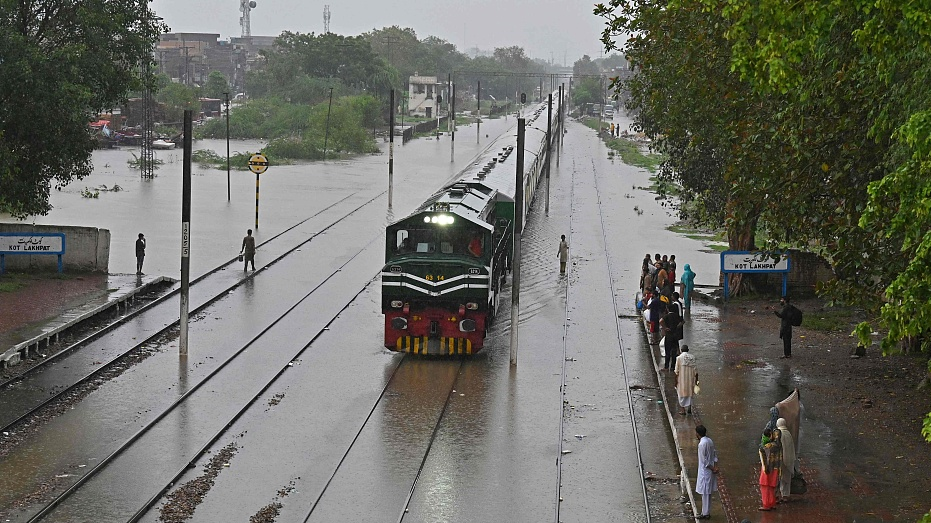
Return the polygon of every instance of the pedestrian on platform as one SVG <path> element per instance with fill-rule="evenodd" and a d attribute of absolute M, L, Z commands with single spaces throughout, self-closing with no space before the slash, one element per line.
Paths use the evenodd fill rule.
<path fill-rule="evenodd" d="M 794 438 L 784 418 L 778 418 L 776 425 L 781 434 L 782 452 L 782 465 L 779 486 L 779 502 L 788 502 L 791 494 L 791 484 L 796 468 L 797 459 Z"/>
<path fill-rule="evenodd" d="M 137 239 L 135 243 L 135 251 L 137 263 L 137 275 L 142 275 L 143 261 L 144 261 L 146 245 L 146 240 L 143 233 L 139 233 Z"/>
<path fill-rule="evenodd" d="M 680 280 L 682 297 L 683 295 L 685 309 L 690 310 L 690 302 L 694 286 L 694 281 L 696 274 L 691 269 L 689 264 L 685 264 L 683 272 Z"/>
<path fill-rule="evenodd" d="M 568 258 L 568 244 L 566 241 L 566 236 L 561 234 L 561 239 L 558 250 L 558 255 L 560 263 L 560 273 L 565 275 Z"/>
<path fill-rule="evenodd" d="M 677 264 L 676 260 L 676 256 L 674 255 L 670 255 L 667 267 L 667 271 L 669 279 L 675 284 L 676 278 Z"/>
<path fill-rule="evenodd" d="M 246 271 L 251 263 L 253 272 L 255 269 L 254 259 L 256 248 L 255 239 L 252 235 L 252 229 L 248 229 L 247 234 L 243 239 L 241 250 L 241 252 L 244 256 L 244 271 Z"/>
<path fill-rule="evenodd" d="M 759 511 L 769 511 L 775 509 L 777 504 L 776 492 L 780 482 L 779 479 L 782 466 L 782 449 L 779 429 L 772 430 L 768 428 L 764 430 L 759 451 L 761 466 L 759 481 L 762 503 Z"/>
<path fill-rule="evenodd" d="M 710 512 L 711 494 L 717 490 L 717 475 L 719 471 L 717 464 L 718 459 L 714 444 L 711 438 L 707 436 L 707 429 L 702 425 L 698 425 L 695 429 L 698 440 L 699 438 L 698 451 L 698 468 L 695 491 L 702 496 L 701 513 L 696 519 L 710 519 Z M 684 351 L 687 347 L 683 346 Z"/>
<path fill-rule="evenodd" d="M 676 387 L 679 405 L 679 414 L 684 415 L 691 412 L 692 401 L 692 397 L 699 382 L 699 378 L 697 370 L 697 363 L 695 357 L 689 353 L 689 348 L 687 344 L 681 347 L 681 354 L 676 358 L 674 370 L 676 375 Z"/>
<path fill-rule="evenodd" d="M 784 355 L 779 358 L 785 359 L 791 359 L 792 327 L 793 306 L 791 305 L 789 296 L 782 296 L 780 300 L 781 311 L 773 311 L 775 315 L 781 319 L 779 336 L 783 341 Z"/>
<path fill-rule="evenodd" d="M 673 370 L 676 359 L 679 354 L 679 342 L 682 331 L 682 319 L 679 315 L 678 310 L 673 304 L 667 304 L 666 309 L 666 314 L 661 318 L 663 337 L 664 335 L 664 371 L 669 371 Z"/>

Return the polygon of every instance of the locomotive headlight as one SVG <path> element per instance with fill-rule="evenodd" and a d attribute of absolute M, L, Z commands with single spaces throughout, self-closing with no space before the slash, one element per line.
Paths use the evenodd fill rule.
<path fill-rule="evenodd" d="M 403 302 L 400 300 L 392 300 L 390 303 L 391 307 L 394 308 L 400 308 L 403 306 Z"/>
<path fill-rule="evenodd" d="M 469 319 L 465 319 L 459 322 L 459 327 L 461 332 L 474 332 L 477 326 L 475 320 Z"/>
<path fill-rule="evenodd" d="M 469 310 L 477 310 L 478 308 L 478 303 L 472 302 L 470 302 L 466 304 L 466 308 Z"/>
<path fill-rule="evenodd" d="M 407 329 L 408 323 L 407 319 L 403 317 L 396 317 L 391 320 L 391 327 L 396 330 L 403 330 Z"/>
<path fill-rule="evenodd" d="M 454 223 L 455 221 L 454 217 L 449 215 L 435 215 L 431 216 L 424 216 L 424 223 L 434 223 L 440 225 L 449 225 Z"/>

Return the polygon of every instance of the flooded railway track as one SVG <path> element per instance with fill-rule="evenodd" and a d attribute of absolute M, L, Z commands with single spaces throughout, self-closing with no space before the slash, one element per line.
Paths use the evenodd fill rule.
<path fill-rule="evenodd" d="M 125 455 L 132 453 L 158 453 L 159 447 L 145 447 L 144 437 L 158 428 L 165 418 L 180 409 L 207 385 L 213 385 L 223 372 L 240 358 L 280 321 L 290 314 L 297 313 L 303 303 L 340 272 L 366 249 L 363 248 L 333 271 L 320 283 L 253 339 L 244 344 L 220 364 L 203 379 L 192 386 L 176 400 L 137 431 L 121 445 L 35 513 L 28 521 L 72 521 L 75 514 L 80 514 L 80 509 L 71 513 L 67 505 L 70 498 L 84 488 L 88 488 L 107 468 L 112 466 Z M 138 521 L 187 470 L 193 466 L 210 448 L 291 366 L 329 326 L 366 288 L 363 287 L 344 303 L 337 313 L 332 315 L 307 343 L 280 364 L 273 375 L 262 383 L 240 384 L 244 388 L 257 391 L 210 437 L 164 485 L 161 489 L 130 517 L 127 521 Z M 366 246 L 377 240 L 377 235 Z"/>
<path fill-rule="evenodd" d="M 0 432 L 14 432 L 18 426 L 27 422 L 40 411 L 65 398 L 83 385 L 95 381 L 112 369 L 131 359 L 134 354 L 178 327 L 178 320 L 174 320 L 142 340 L 131 344 L 104 362 L 95 362 L 91 371 L 70 381 L 55 383 L 56 392 L 40 397 L 31 403 L 24 401 L 4 401 Z M 0 384 L 0 400 L 19 384 L 26 382 L 54 365 L 65 363 L 70 356 L 106 335 L 110 334 L 135 318 L 147 313 L 154 313 L 156 308 L 165 308 L 170 315 L 177 316 L 177 306 L 174 302 L 180 292 L 180 288 L 176 286 L 171 292 L 126 316 L 47 358 L 20 374 Z M 384 191 L 341 216 L 300 243 L 291 247 L 261 268 L 260 271 L 299 249 L 343 220 L 384 195 Z M 219 290 L 194 305 L 189 313 L 194 316 L 245 283 L 246 278 L 222 285 Z M 340 199 L 262 243 L 259 247 L 263 248 L 313 218 L 345 201 L 358 193 L 354 193 Z M 232 265 L 241 263 L 234 259 L 191 281 L 193 292 L 196 285 Z"/>

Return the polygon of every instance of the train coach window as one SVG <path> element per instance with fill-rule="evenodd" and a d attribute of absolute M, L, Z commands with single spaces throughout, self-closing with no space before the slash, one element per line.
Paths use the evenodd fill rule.
<path fill-rule="evenodd" d="M 425 242 L 417 243 L 416 252 L 421 253 L 429 253 L 434 251 L 432 244 Z"/>

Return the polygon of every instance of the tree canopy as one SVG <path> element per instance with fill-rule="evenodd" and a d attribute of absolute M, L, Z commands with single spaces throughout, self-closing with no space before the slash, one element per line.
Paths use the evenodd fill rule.
<path fill-rule="evenodd" d="M 145 80 L 139 76 L 139 64 L 151 59 L 151 51 L 160 33 L 166 30 L 145 3 L 129 0 L 0 0 L 0 144 L 0 209 L 18 218 L 47 214 L 50 209 L 49 192 L 53 184 L 60 187 L 91 173 L 90 154 L 94 143 L 86 125 L 95 114 L 118 104 L 130 90 L 139 89 Z"/>
<path fill-rule="evenodd" d="M 637 114 L 635 123 L 669 155 L 662 172 L 683 185 L 686 212 L 697 214 L 710 223 L 727 225 L 729 243 L 733 249 L 754 249 L 756 232 L 765 232 L 770 249 L 799 248 L 824 254 L 834 268 L 836 280 L 818 289 L 827 298 L 878 312 L 887 333 L 883 348 L 931 351 L 931 143 L 931 95 L 924 86 L 931 64 L 927 6 L 911 3 L 833 0 L 786 3 L 779 0 L 681 0 L 635 1 L 614 0 L 596 6 L 595 12 L 607 20 L 602 39 L 608 49 L 620 49 L 635 67 L 636 75 L 622 87 L 631 89 L 629 108 Z M 865 345 L 876 325 L 863 324 L 856 330 Z M 925 435 L 931 440 L 931 415 L 925 423 Z"/>

